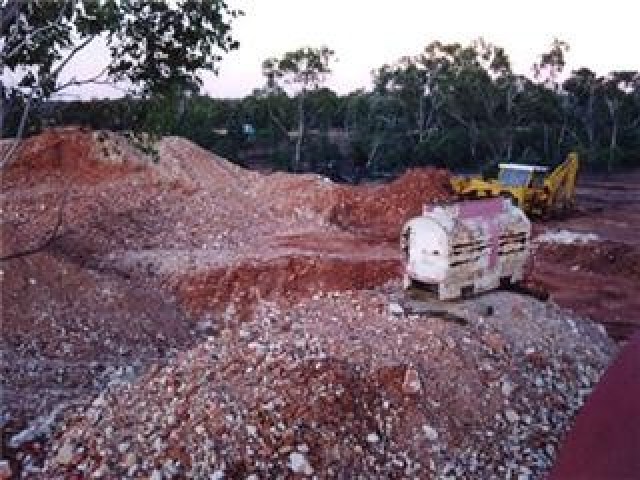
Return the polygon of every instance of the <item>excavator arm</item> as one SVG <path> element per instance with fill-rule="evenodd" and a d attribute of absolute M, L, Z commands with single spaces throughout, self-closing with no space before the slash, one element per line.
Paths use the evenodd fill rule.
<path fill-rule="evenodd" d="M 579 161 L 577 153 L 571 151 L 568 155 L 566 160 L 552 171 L 546 178 L 544 182 L 544 187 L 548 194 L 547 203 L 546 207 L 548 211 L 558 213 L 567 210 L 573 206 L 574 201 L 577 176 L 579 165 Z"/>

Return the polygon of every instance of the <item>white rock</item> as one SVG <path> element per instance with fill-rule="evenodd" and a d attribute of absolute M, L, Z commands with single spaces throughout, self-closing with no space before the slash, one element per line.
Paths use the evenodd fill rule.
<path fill-rule="evenodd" d="M 73 456 L 74 450 L 73 445 L 69 443 L 65 443 L 60 449 L 57 454 L 55 458 L 55 462 L 59 465 L 67 465 L 71 463 Z"/>
<path fill-rule="evenodd" d="M 196 330 L 200 332 L 208 332 L 212 330 L 213 328 L 213 324 L 210 320 L 207 320 L 203 321 L 197 322 L 196 326 Z"/>
<path fill-rule="evenodd" d="M 380 441 L 380 439 L 378 435 L 376 433 L 372 432 L 373 433 L 369 433 L 366 438 L 368 443 L 376 443 Z"/>
<path fill-rule="evenodd" d="M 401 305 L 395 302 L 393 302 L 389 304 L 389 309 L 390 313 L 394 315 L 399 316 L 404 314 L 404 310 Z"/>
<path fill-rule="evenodd" d="M 509 422 L 514 423 L 518 421 L 520 417 L 519 416 L 513 409 L 508 409 L 504 412 L 506 417 Z"/>
<path fill-rule="evenodd" d="M 156 437 L 155 441 L 154 439 L 153 447 L 156 452 L 160 452 L 164 450 L 165 449 L 165 445 L 161 437 Z"/>
<path fill-rule="evenodd" d="M 420 380 L 419 375 L 415 368 L 411 366 L 406 369 L 402 387 L 403 391 L 408 394 L 419 394 L 422 390 L 422 385 Z"/>
<path fill-rule="evenodd" d="M 558 231 L 549 231 L 540 235 L 536 238 L 536 242 L 565 244 L 586 243 L 595 242 L 600 240 L 600 238 L 597 234 L 591 233 L 573 232 L 566 230 L 562 230 Z"/>
<path fill-rule="evenodd" d="M 160 470 L 156 469 L 151 473 L 150 480 L 162 480 L 163 478 L 162 472 Z"/>
<path fill-rule="evenodd" d="M 425 433 L 426 438 L 431 441 L 434 442 L 438 439 L 438 433 L 436 429 L 428 425 L 424 425 L 422 428 L 424 433 Z"/>
<path fill-rule="evenodd" d="M 510 397 L 515 388 L 514 384 L 512 383 L 507 379 L 504 379 L 502 383 L 501 389 L 502 393 L 505 397 Z"/>
<path fill-rule="evenodd" d="M 313 469 L 309 463 L 306 457 L 303 453 L 296 452 L 292 452 L 289 456 L 289 468 L 295 473 L 303 473 L 307 475 L 311 475 L 313 473 Z"/>

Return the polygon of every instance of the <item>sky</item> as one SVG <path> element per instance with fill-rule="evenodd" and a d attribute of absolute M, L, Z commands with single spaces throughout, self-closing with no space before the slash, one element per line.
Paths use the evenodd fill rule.
<path fill-rule="evenodd" d="M 515 72 L 530 75 L 531 67 L 541 53 L 548 50 L 555 37 L 569 42 L 568 70 L 585 66 L 602 75 L 614 70 L 631 69 L 640 71 L 640 2 L 636 0 L 540 0 L 523 2 L 502 0 L 400 0 L 386 1 L 370 0 L 228 0 L 230 6 L 244 10 L 247 14 L 233 23 L 233 33 L 240 42 L 240 49 L 226 55 L 219 65 L 219 76 L 206 72 L 202 75 L 204 92 L 215 97 L 243 97 L 262 85 L 261 64 L 264 59 L 303 46 L 328 46 L 336 52 L 336 59 L 326 85 L 341 94 L 360 88 L 370 88 L 372 70 L 386 63 L 391 63 L 403 56 L 419 54 L 430 41 L 469 43 L 479 37 L 505 48 L 509 54 Z M 68 67 L 67 76 L 82 78 L 100 70 L 106 55 L 104 45 L 98 44 L 91 46 Z M 69 92 L 72 97 L 90 98 L 122 95 L 120 91 L 101 86 L 93 86 Z"/>

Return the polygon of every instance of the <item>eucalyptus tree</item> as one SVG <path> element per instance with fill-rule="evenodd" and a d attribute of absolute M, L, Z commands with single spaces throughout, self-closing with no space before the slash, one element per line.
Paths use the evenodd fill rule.
<path fill-rule="evenodd" d="M 273 57 L 263 60 L 262 67 L 263 74 L 266 80 L 267 88 L 272 91 L 277 91 L 283 84 L 288 86 L 294 90 L 297 97 L 298 107 L 297 118 L 298 124 L 293 163 L 293 169 L 298 170 L 300 164 L 301 152 L 305 131 L 305 100 L 309 90 L 318 88 L 323 85 L 327 77 L 331 72 L 330 64 L 336 53 L 327 46 L 317 48 L 303 47 L 296 50 L 287 52 L 281 58 Z"/>
<path fill-rule="evenodd" d="M 149 2 L 138 0 L 64 0 L 57 2 L 46 0 L 7 0 L 3 5 L 0 16 L 0 32 L 3 41 L 0 50 L 0 68 L 3 79 L 12 77 L 12 85 L 3 85 L 2 111 L 0 117 L 5 117 L 11 99 L 20 99 L 24 106 L 17 135 L 22 134 L 32 103 L 48 98 L 68 87 L 101 82 L 125 82 L 139 95 L 163 95 L 185 88 L 196 89 L 202 83 L 198 73 L 203 69 L 216 72 L 223 53 L 238 48 L 238 43 L 231 34 L 232 21 L 243 12 L 231 8 L 224 0 L 160 0 Z M 99 39 L 104 41 L 109 53 L 102 70 L 87 79 L 71 76 L 70 80 L 61 81 L 62 74 L 77 54 Z M 3 165 L 9 157 L 8 153 L 3 160 Z"/>
<path fill-rule="evenodd" d="M 607 169 L 610 173 L 616 163 L 616 156 L 619 144 L 619 137 L 629 132 L 635 132 L 640 141 L 640 108 L 635 109 L 633 103 L 634 90 L 640 89 L 640 74 L 635 71 L 613 71 L 601 80 L 602 95 L 606 105 L 609 121 L 609 152 L 607 162 Z"/>
<path fill-rule="evenodd" d="M 573 71 L 571 75 L 563 84 L 563 88 L 567 95 L 569 108 L 573 121 L 575 130 L 573 133 L 576 140 L 584 145 L 587 153 L 587 161 L 592 164 L 596 161 L 598 134 L 597 124 L 599 120 L 598 109 L 602 100 L 602 78 L 597 76 L 595 72 L 585 67 Z"/>

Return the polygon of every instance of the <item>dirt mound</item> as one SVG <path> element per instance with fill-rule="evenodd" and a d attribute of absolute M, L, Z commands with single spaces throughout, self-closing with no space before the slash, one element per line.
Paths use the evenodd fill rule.
<path fill-rule="evenodd" d="M 399 274 L 398 232 L 406 219 L 419 213 L 424 203 L 449 197 L 447 173 L 431 169 L 414 170 L 388 185 L 352 187 L 336 185 L 317 175 L 259 174 L 242 169 L 179 138 L 164 138 L 157 146 L 157 162 L 118 134 L 69 129 L 52 131 L 26 141 L 2 183 L 2 255 L 42 243 L 63 213 L 59 229 L 36 253 L 1 264 L 3 317 L 1 374 L 9 402 L 0 411 L 14 470 L 45 478 L 152 476 L 156 478 L 255 475 L 265 477 L 298 475 L 393 477 L 460 475 L 467 471 L 485 477 L 543 472 L 550 464 L 555 444 L 611 354 L 611 345 L 594 326 L 557 309 L 517 296 L 488 296 L 497 315 L 478 314 L 469 303 L 465 326 L 426 314 L 397 314 L 399 283 L 369 291 Z M 55 413 L 23 430 L 27 422 L 54 409 Z"/>
<path fill-rule="evenodd" d="M 66 478 L 74 475 L 243 478 L 252 474 L 260 478 L 311 476 L 349 478 L 359 475 L 382 478 L 462 476 L 467 473 L 480 477 L 541 474 L 550 466 L 558 440 L 607 361 L 609 345 L 604 335 L 586 322 L 567 329 L 568 314 L 532 300 L 508 294 L 494 294 L 485 299 L 497 308 L 495 316 L 487 318 L 475 312 L 473 303 L 467 304 L 466 327 L 426 315 L 391 315 L 386 307 L 394 295 L 382 291 L 322 294 L 283 310 L 264 302 L 260 312 L 238 330 L 226 329 L 184 354 L 166 368 L 154 370 L 135 383 L 113 388 L 66 420 L 42 473 L 48 478 Z M 526 323 L 529 334 L 522 335 L 522 323 Z"/>
<path fill-rule="evenodd" d="M 182 304 L 192 313 L 199 314 L 206 312 L 228 312 L 230 307 L 237 318 L 244 319 L 263 300 L 275 301 L 281 304 L 288 304 L 324 291 L 338 291 L 354 289 L 369 289 L 401 275 L 401 260 L 394 250 L 379 249 L 380 255 L 376 255 L 373 249 L 359 250 L 337 249 L 335 243 L 326 254 L 319 254 L 312 250 L 278 249 L 274 247 L 268 254 L 253 257 L 245 256 L 221 266 L 197 270 L 192 274 L 181 275 L 177 278 L 176 294 Z M 322 236 L 305 237 L 302 242 L 322 241 Z"/>
<path fill-rule="evenodd" d="M 531 280 L 550 293 L 553 300 L 562 305 L 605 325 L 610 335 L 617 339 L 625 339 L 640 327 L 640 299 L 636 293 L 637 285 L 640 280 L 640 247 L 633 245 L 608 240 L 591 242 L 584 244 L 570 244 L 542 243 L 536 247 Z"/>
<path fill-rule="evenodd" d="M 39 135 L 22 140 L 8 169 L 3 172 L 3 187 L 16 183 L 24 185 L 34 185 L 52 180 L 64 181 L 70 184 L 94 184 L 104 181 L 120 178 L 135 169 L 139 169 L 152 162 L 151 158 L 132 146 L 128 140 L 121 136 L 107 132 L 95 132 L 79 128 L 65 128 L 48 130 Z"/>
<path fill-rule="evenodd" d="M 68 363 L 66 354 L 55 347 L 67 343 L 71 352 L 93 352 L 99 368 L 120 364 L 126 356 L 117 354 L 139 347 L 140 352 L 162 352 L 190 343 L 196 322 L 225 310 L 234 301 L 238 312 L 250 312 L 261 298 L 287 303 L 326 288 L 334 290 L 375 286 L 398 274 L 397 251 L 340 232 L 326 221 L 338 186 L 316 175 L 262 175 L 242 169 L 178 137 L 164 138 L 157 146 L 157 161 L 120 134 L 69 128 L 50 130 L 22 142 L 13 161 L 2 177 L 2 219 L 0 256 L 36 249 L 36 254 L 2 263 L 3 348 L 7 358 L 25 360 L 36 353 L 28 392 L 20 372 L 3 367 L 17 396 L 50 387 L 60 389 L 60 394 L 13 404 L 16 418 L 23 419 L 44 412 L 56 399 L 73 397 L 77 386 L 92 385 L 93 368 L 62 364 L 59 376 L 52 375 L 48 364 Z M 153 312 L 153 305 L 168 305 L 157 312 L 157 326 L 149 325 L 135 305 Z M 106 349 L 96 348 L 97 338 L 114 343 Z M 33 348 L 25 350 L 24 344 L 31 333 L 35 338 Z M 175 335 L 175 329 L 183 329 L 185 335 Z M 152 361 L 149 353 L 141 363 Z M 88 327 L 93 335 L 81 334 Z M 49 323 L 61 317 L 61 323 Z"/>
<path fill-rule="evenodd" d="M 433 169 L 415 169 L 409 171 L 388 185 L 372 186 L 364 186 L 352 188 L 343 188 L 338 192 L 336 201 L 330 212 L 330 221 L 334 224 L 351 231 L 356 231 L 371 236 L 397 242 L 401 228 L 408 219 L 421 214 L 424 205 L 449 200 L 453 197 L 448 171 Z"/>

